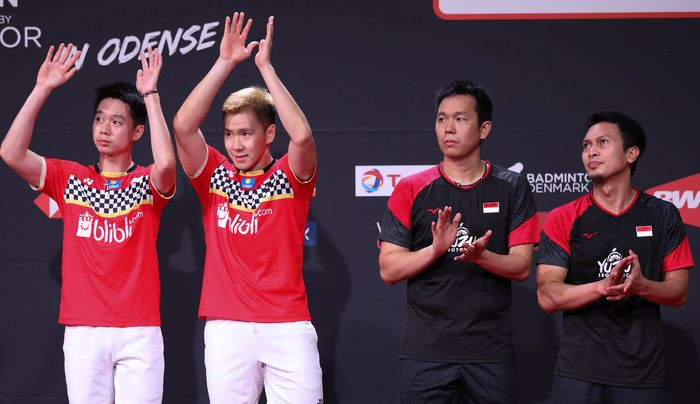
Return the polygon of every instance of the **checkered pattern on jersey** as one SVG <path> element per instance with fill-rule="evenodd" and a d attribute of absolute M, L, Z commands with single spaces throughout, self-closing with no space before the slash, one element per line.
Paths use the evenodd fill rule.
<path fill-rule="evenodd" d="M 289 180 L 282 170 L 277 170 L 257 188 L 252 190 L 243 190 L 240 186 L 240 182 L 232 178 L 232 173 L 220 164 L 215 170 L 211 177 L 210 184 L 210 190 L 218 193 L 227 195 L 229 203 L 233 206 L 238 206 L 250 210 L 255 210 L 262 202 L 282 197 L 293 197 L 294 193 Z"/>
<path fill-rule="evenodd" d="M 149 181 L 149 176 L 134 177 L 127 187 L 118 189 L 108 190 L 93 188 L 85 184 L 72 174 L 68 180 L 64 195 L 65 203 L 75 203 L 81 205 L 92 207 L 97 214 L 112 215 L 122 212 L 127 213 L 142 203 L 153 204 L 153 197 Z"/>

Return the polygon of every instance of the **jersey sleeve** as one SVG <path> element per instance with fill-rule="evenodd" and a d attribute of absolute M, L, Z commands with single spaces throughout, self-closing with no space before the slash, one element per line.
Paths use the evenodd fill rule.
<path fill-rule="evenodd" d="M 570 258 L 570 230 L 571 226 L 567 224 L 568 222 L 564 217 L 562 208 L 559 208 L 552 211 L 545 220 L 542 231 L 535 259 L 537 264 L 553 265 L 565 268 L 569 268 Z"/>
<path fill-rule="evenodd" d="M 280 166 L 285 173 L 289 179 L 295 192 L 299 192 L 306 197 L 311 198 L 312 196 L 314 187 L 315 187 L 317 175 L 317 166 L 315 167 L 312 176 L 308 180 L 302 181 L 297 178 L 290 165 L 289 166 L 288 154 L 286 154 L 279 159 Z"/>
<path fill-rule="evenodd" d="M 412 242 L 411 221 L 410 216 L 412 201 L 410 194 L 407 180 L 402 180 L 397 185 L 389 199 L 388 205 L 385 213 L 380 223 L 380 231 L 379 240 L 389 242 L 407 248 L 412 248 Z"/>
<path fill-rule="evenodd" d="M 669 203 L 664 203 L 662 208 L 666 227 L 665 231 L 663 267 L 664 272 L 694 267 L 694 262 L 688 239 L 686 235 L 685 228 L 679 213 L 675 206 Z"/>
<path fill-rule="evenodd" d="M 71 167 L 78 163 L 76 163 L 71 161 L 48 158 L 43 158 L 43 171 L 39 186 L 35 189 L 45 194 L 54 200 L 58 202 L 63 200 L 63 194 L 71 171 Z"/>
<path fill-rule="evenodd" d="M 530 186 L 523 176 L 518 176 L 515 187 L 514 206 L 512 212 L 511 226 L 508 239 L 509 247 L 524 244 L 535 244 L 538 242 L 540 229 L 534 198 L 531 193 Z"/>
<path fill-rule="evenodd" d="M 226 161 L 226 159 L 220 152 L 210 145 L 207 145 L 207 160 L 203 167 L 194 177 L 190 177 L 190 181 L 194 188 L 199 198 L 202 202 L 207 200 L 209 192 L 210 184 L 212 175 L 216 169 L 222 162 Z"/>
<path fill-rule="evenodd" d="M 157 188 L 153 182 L 152 175 L 152 170 L 154 165 L 153 163 L 147 167 L 149 179 L 149 183 L 153 197 L 154 204 L 157 208 L 161 208 L 165 206 L 174 196 L 176 192 L 176 182 L 174 185 L 170 195 L 166 196 L 161 193 Z"/>

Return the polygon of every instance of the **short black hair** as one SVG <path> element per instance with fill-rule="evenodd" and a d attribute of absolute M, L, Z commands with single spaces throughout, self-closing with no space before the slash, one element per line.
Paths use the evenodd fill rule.
<path fill-rule="evenodd" d="M 93 113 L 96 113 L 99 105 L 101 101 L 107 98 L 112 98 L 120 100 L 128 105 L 130 115 L 135 125 L 144 125 L 147 117 L 147 112 L 143 98 L 134 85 L 126 82 L 117 82 L 99 87 L 95 89 L 96 94 Z"/>
<path fill-rule="evenodd" d="M 594 125 L 602 122 L 607 123 L 616 124 L 620 131 L 623 143 L 624 151 L 636 146 L 639 150 L 639 155 L 635 161 L 631 164 L 631 173 L 634 174 L 637 163 L 641 157 L 647 145 L 647 138 L 645 132 L 642 127 L 637 121 L 622 113 L 615 111 L 601 111 L 592 113 L 589 118 L 587 128 L 589 129 Z"/>
<path fill-rule="evenodd" d="M 470 95 L 474 97 L 476 101 L 476 110 L 479 122 L 481 124 L 486 121 L 491 121 L 492 117 L 493 103 L 488 90 L 478 83 L 470 81 L 454 81 L 443 85 L 436 91 L 435 98 L 435 106 L 436 114 L 441 102 L 448 97 L 458 95 Z"/>

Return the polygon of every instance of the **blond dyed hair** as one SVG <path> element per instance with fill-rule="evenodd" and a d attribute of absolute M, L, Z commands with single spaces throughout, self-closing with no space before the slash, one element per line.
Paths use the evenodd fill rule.
<path fill-rule="evenodd" d="M 246 110 L 252 111 L 264 127 L 266 128 L 275 123 L 276 117 L 276 111 L 271 94 L 264 88 L 257 86 L 251 86 L 237 91 L 229 95 L 224 102 L 222 110 L 224 114 L 236 114 Z"/>

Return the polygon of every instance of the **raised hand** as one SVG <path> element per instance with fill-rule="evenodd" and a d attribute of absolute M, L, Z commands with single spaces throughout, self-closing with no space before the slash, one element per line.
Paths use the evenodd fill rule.
<path fill-rule="evenodd" d="M 433 246 L 435 253 L 439 256 L 447 252 L 447 251 L 454 241 L 456 237 L 457 230 L 461 219 L 461 213 L 457 213 L 452 219 L 452 208 L 447 206 L 443 209 L 438 211 L 437 222 L 432 222 L 431 227 L 433 239 Z"/>
<path fill-rule="evenodd" d="M 631 264 L 631 268 L 627 277 L 621 284 L 616 280 L 611 280 L 611 285 L 606 288 L 605 293 L 607 300 L 615 301 L 623 299 L 624 297 L 636 295 L 640 293 L 644 287 L 646 279 L 641 272 L 641 267 L 638 256 L 631 250 L 629 250 L 629 255 L 618 262 L 613 271 L 618 270 L 616 275 L 621 279 L 625 268 Z M 611 271 L 611 277 L 614 275 Z"/>
<path fill-rule="evenodd" d="M 271 64 L 271 54 L 273 34 L 274 24 L 274 16 L 269 16 L 266 28 L 266 35 L 265 39 L 260 40 L 259 45 L 258 52 L 255 57 L 255 62 L 258 67 L 262 67 Z"/>
<path fill-rule="evenodd" d="M 82 52 L 77 51 L 69 58 L 70 53 L 73 49 L 73 44 L 68 44 L 67 48 L 62 42 L 54 55 L 54 45 L 48 49 L 47 55 L 38 72 L 36 84 L 39 86 L 45 87 L 52 90 L 62 85 L 70 79 L 76 73 L 77 68 L 74 64 Z"/>
<path fill-rule="evenodd" d="M 146 60 L 146 53 L 142 53 L 140 57 L 142 68 L 137 71 L 135 86 L 141 95 L 151 92 L 157 91 L 157 84 L 161 68 L 163 64 L 161 55 L 159 53 L 158 49 L 153 50 L 150 46 L 148 49 L 148 57 Z"/>
<path fill-rule="evenodd" d="M 235 64 L 237 64 L 247 59 L 251 54 L 254 48 L 258 45 L 258 41 L 253 41 L 246 45 L 246 40 L 252 24 L 252 19 L 248 19 L 244 27 L 245 14 L 242 12 L 235 12 L 232 19 L 230 17 L 226 17 L 224 32 L 220 45 L 220 58 Z"/>
<path fill-rule="evenodd" d="M 454 258 L 455 261 L 467 261 L 476 262 L 481 256 L 481 255 L 486 248 L 492 236 L 493 232 L 489 229 L 484 235 L 476 240 L 472 244 L 464 243 L 460 248 L 459 252 L 462 254 Z"/>

